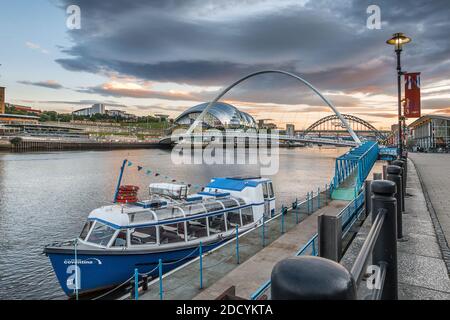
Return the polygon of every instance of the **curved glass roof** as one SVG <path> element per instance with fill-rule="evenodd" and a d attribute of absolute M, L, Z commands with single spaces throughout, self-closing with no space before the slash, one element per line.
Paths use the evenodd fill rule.
<path fill-rule="evenodd" d="M 170 224 L 170 220 L 187 217 L 195 215 L 206 214 L 224 210 L 228 210 L 245 205 L 245 201 L 239 198 L 229 197 L 221 199 L 212 199 L 202 202 L 175 204 L 175 205 L 162 208 L 131 213 L 129 213 L 129 226 L 146 224 L 147 223 L 151 224 L 164 221 Z"/>
<path fill-rule="evenodd" d="M 219 121 L 224 126 L 231 124 L 235 125 L 238 124 L 247 127 L 255 127 L 256 123 L 253 117 L 247 113 L 243 112 L 239 110 L 234 106 L 230 104 L 221 102 L 217 102 L 209 109 L 208 113 Z M 207 107 L 209 103 L 204 103 L 192 107 L 186 110 L 179 116 L 175 119 L 175 123 L 185 123 L 185 119 L 191 114 L 199 114 Z"/>

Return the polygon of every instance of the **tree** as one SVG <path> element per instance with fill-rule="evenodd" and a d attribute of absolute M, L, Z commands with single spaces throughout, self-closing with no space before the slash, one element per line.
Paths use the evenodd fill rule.
<path fill-rule="evenodd" d="M 18 137 L 13 137 L 15 138 L 10 139 L 10 143 L 13 145 L 17 145 L 21 143 L 22 142 L 22 138 Z"/>

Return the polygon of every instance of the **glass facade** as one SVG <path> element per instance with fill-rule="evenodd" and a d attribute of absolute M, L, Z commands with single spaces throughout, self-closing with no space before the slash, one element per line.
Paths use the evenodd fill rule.
<path fill-rule="evenodd" d="M 218 102 L 210 108 L 203 118 L 203 123 L 206 127 L 215 128 L 256 128 L 257 126 L 253 117 L 247 113 L 240 111 L 235 107 L 226 103 Z M 183 112 L 180 116 L 175 119 L 175 124 L 181 126 L 190 126 L 201 113 L 208 105 L 210 103 L 204 103 L 193 107 Z"/>
<path fill-rule="evenodd" d="M 411 134 L 411 146 L 414 151 L 419 150 L 427 150 L 444 151 L 450 149 L 450 117 L 446 116 L 428 115 L 418 119 L 412 123 L 409 127 Z"/>

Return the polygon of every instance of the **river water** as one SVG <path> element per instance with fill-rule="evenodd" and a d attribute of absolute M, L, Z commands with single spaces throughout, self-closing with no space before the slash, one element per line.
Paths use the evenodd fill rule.
<path fill-rule="evenodd" d="M 146 150 L 84 151 L 72 152 L 8 153 L 0 153 L 0 299 L 65 299 L 46 256 L 41 254 L 44 246 L 49 243 L 73 238 L 78 235 L 90 211 L 97 207 L 111 203 L 119 170 L 123 159 L 129 159 L 134 165 L 126 168 L 123 183 L 141 186 L 140 196 L 146 196 L 148 184 L 152 182 L 165 182 L 165 176 L 196 185 L 204 185 L 214 176 L 259 175 L 259 168 L 253 165 L 174 165 L 171 160 L 170 150 Z M 335 158 L 345 152 L 346 148 L 315 148 L 280 149 L 279 164 L 279 172 L 272 177 L 277 198 L 277 206 L 290 203 L 296 198 L 304 198 L 307 192 L 325 186 L 333 176 Z M 146 168 L 138 172 L 136 165 L 141 165 Z M 147 169 L 152 171 L 151 175 L 145 175 Z M 161 173 L 158 177 L 154 177 L 154 172 Z"/>

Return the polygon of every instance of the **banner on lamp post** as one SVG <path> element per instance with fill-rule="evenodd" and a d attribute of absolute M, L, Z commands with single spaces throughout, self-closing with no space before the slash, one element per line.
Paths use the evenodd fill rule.
<path fill-rule="evenodd" d="M 404 114 L 405 118 L 417 118 L 421 116 L 421 105 L 420 82 L 420 71 L 415 73 L 404 73 L 405 87 Z"/>

